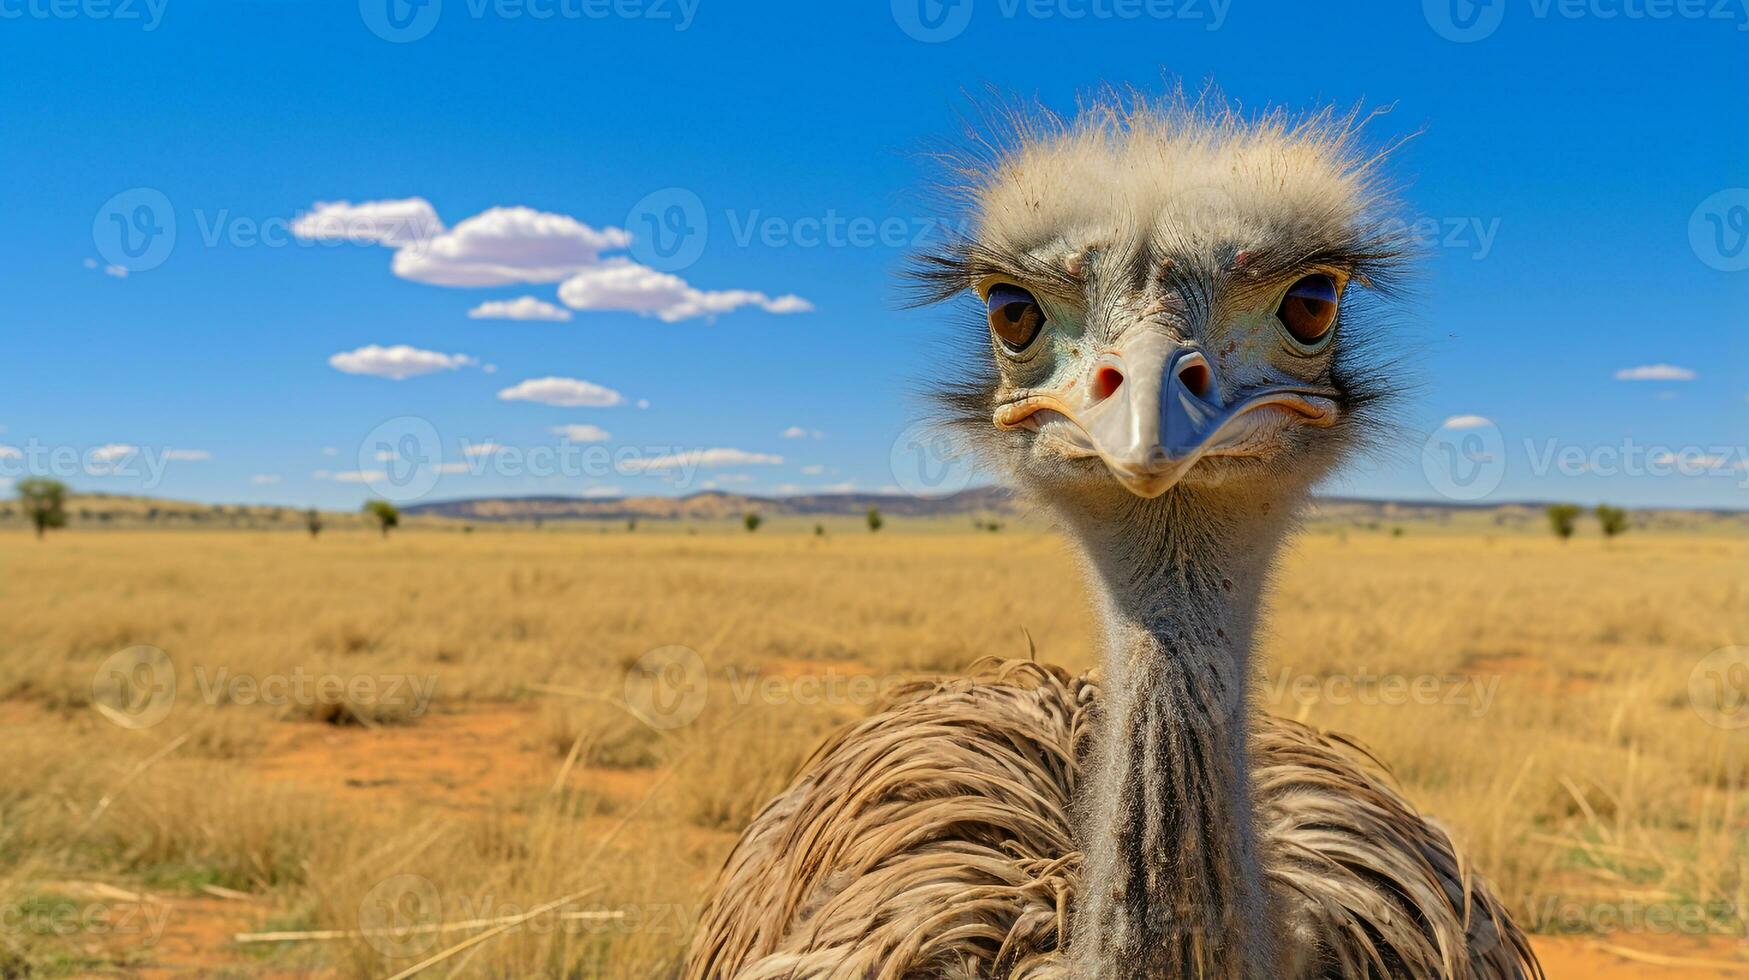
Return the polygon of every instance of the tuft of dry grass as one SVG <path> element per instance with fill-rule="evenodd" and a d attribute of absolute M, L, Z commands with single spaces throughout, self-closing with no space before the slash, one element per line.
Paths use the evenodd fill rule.
<path fill-rule="evenodd" d="M 774 526 L 758 534 L 402 533 L 386 541 L 371 533 L 100 531 L 0 538 L 0 724 L 0 903 L 10 910 L 41 908 L 66 881 L 103 882 L 160 896 L 187 917 L 207 885 L 234 890 L 257 928 L 354 931 L 387 920 L 394 935 L 238 947 L 216 926 L 152 948 L 125 937 L 15 931 L 0 941 L 0 972 L 126 970 L 145 957 L 204 974 L 312 967 L 350 976 L 387 976 L 480 930 L 418 931 L 418 927 L 519 914 L 580 890 L 585 896 L 457 954 L 442 975 L 661 976 L 683 955 L 703 889 L 740 829 L 832 727 L 866 713 L 896 679 L 960 669 L 982 655 L 1025 656 L 1029 634 L 1041 657 L 1077 670 L 1094 664 L 1093 627 L 1073 559 L 1060 538 L 1036 530 L 836 533 L 824 539 Z M 1522 919 L 1540 930 L 1636 929 L 1631 910 L 1655 907 L 1704 929 L 1742 933 L 1749 893 L 1749 730 L 1716 726 L 1690 702 L 1690 678 L 1704 656 L 1749 637 L 1749 541 L 1731 536 L 1631 534 L 1615 542 L 1409 525 L 1403 536 L 1346 525 L 1313 528 L 1281 559 L 1257 695 L 1270 710 L 1354 735 L 1392 767 L 1413 800 L 1448 826 Z M 105 720 L 94 707 L 94 683 L 118 652 L 141 643 L 164 650 L 176 676 L 162 719 L 133 731 Z M 698 653 L 696 673 L 648 655 L 677 645 Z"/>

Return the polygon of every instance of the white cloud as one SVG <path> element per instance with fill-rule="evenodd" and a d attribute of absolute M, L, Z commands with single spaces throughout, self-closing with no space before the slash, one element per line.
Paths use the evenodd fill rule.
<path fill-rule="evenodd" d="M 387 347 L 370 345 L 352 351 L 335 354 L 329 360 L 330 365 L 345 373 L 384 377 L 397 381 L 416 376 L 447 370 L 454 370 L 478 363 L 475 359 L 463 354 L 447 354 L 419 349 L 406 345 Z"/>
<path fill-rule="evenodd" d="M 1614 374 L 1615 380 L 1634 381 L 1688 381 L 1696 378 L 1696 372 L 1690 369 L 1661 363 L 1617 370 Z"/>
<path fill-rule="evenodd" d="M 591 424 L 568 424 L 552 427 L 549 431 L 573 443 L 590 443 L 607 441 L 611 439 L 611 434 L 599 427 Z"/>
<path fill-rule="evenodd" d="M 370 471 L 347 471 L 339 472 L 317 471 L 312 475 L 316 478 L 348 483 L 367 483 L 386 479 L 387 475 L 385 471 L 372 470 Z"/>
<path fill-rule="evenodd" d="M 281 479 L 278 475 L 266 474 L 255 474 L 250 477 L 250 483 L 254 485 L 263 486 L 276 485 L 281 483 Z"/>
<path fill-rule="evenodd" d="M 126 459 L 139 452 L 138 447 L 126 444 L 107 444 L 90 450 L 89 457 L 92 462 L 100 464 L 114 463 Z"/>
<path fill-rule="evenodd" d="M 204 450 L 176 449 L 168 449 L 163 453 L 162 458 L 168 461 L 205 461 L 211 459 L 211 452 Z"/>
<path fill-rule="evenodd" d="M 1727 468 L 1732 465 L 1730 458 L 1724 454 L 1690 451 L 1677 452 L 1663 451 L 1652 454 L 1649 461 L 1656 465 L 1673 467 L 1681 475 L 1695 475 Z"/>
<path fill-rule="evenodd" d="M 601 485 L 587 488 L 582 491 L 582 496 L 592 498 L 604 498 L 621 496 L 622 492 L 618 486 Z"/>
<path fill-rule="evenodd" d="M 749 483 L 754 481 L 754 476 L 747 474 L 742 474 L 735 473 L 731 474 L 721 474 L 716 478 L 717 482 L 726 483 Z"/>
<path fill-rule="evenodd" d="M 487 301 L 468 311 L 468 318 L 559 322 L 572 320 L 573 315 L 570 311 L 532 296 L 525 296 L 512 300 Z"/>
<path fill-rule="evenodd" d="M 398 250 L 391 265 L 396 276 L 428 284 L 465 287 L 558 282 L 600 262 L 602 252 L 628 247 L 632 236 L 617 227 L 597 230 L 569 216 L 519 207 L 495 207 L 465 220 L 426 242 Z"/>
<path fill-rule="evenodd" d="M 338 456 L 339 450 L 334 447 L 323 447 L 321 451 L 322 455 L 328 457 Z"/>
<path fill-rule="evenodd" d="M 848 493 L 853 492 L 856 488 L 854 481 L 845 481 L 837 483 L 826 485 L 820 488 L 821 492 L 830 493 Z"/>
<path fill-rule="evenodd" d="M 1442 424 L 1440 428 L 1456 430 L 1478 428 L 1492 425 L 1491 420 L 1483 416 L 1471 414 L 1448 417 Z"/>
<path fill-rule="evenodd" d="M 13 459 L 22 458 L 23 454 L 18 448 L 10 446 L 0 445 L 0 459 Z"/>
<path fill-rule="evenodd" d="M 620 404 L 625 400 L 619 392 L 588 381 L 550 376 L 543 378 L 526 380 L 514 386 L 501 390 L 497 396 L 502 400 L 518 400 L 562 407 L 612 407 Z"/>
<path fill-rule="evenodd" d="M 815 476 L 822 475 L 826 472 L 826 467 L 817 464 L 802 467 L 800 471 L 803 475 Z"/>
<path fill-rule="evenodd" d="M 311 210 L 295 220 L 292 226 L 293 234 L 302 239 L 400 246 L 432 239 L 443 231 L 443 226 L 431 204 L 422 198 L 366 202 L 356 205 L 346 202 L 317 202 Z"/>
<path fill-rule="evenodd" d="M 83 267 L 89 270 L 94 270 L 98 268 L 98 262 L 93 258 L 88 257 L 83 260 Z"/>
<path fill-rule="evenodd" d="M 700 317 L 712 317 L 752 305 L 773 313 L 793 313 L 811 311 L 812 305 L 793 295 L 772 298 L 763 293 L 746 290 L 707 291 L 694 288 L 677 276 L 652 269 L 624 259 L 612 259 L 598 266 L 582 270 L 559 286 L 559 299 L 572 309 L 630 312 L 671 322 Z"/>
<path fill-rule="evenodd" d="M 474 444 L 464 446 L 464 455 L 468 457 L 476 457 L 494 455 L 503 451 L 507 447 L 490 441 L 484 443 Z"/>
<path fill-rule="evenodd" d="M 462 474 L 471 473 L 472 469 L 471 465 L 465 462 L 440 463 L 433 468 L 434 472 L 441 474 Z"/>
<path fill-rule="evenodd" d="M 379 244 L 396 249 L 390 266 L 396 276 L 423 283 L 455 287 L 485 287 L 527 283 L 561 283 L 560 300 L 573 309 L 630 312 L 671 322 L 726 313 L 752 305 L 774 314 L 809 313 L 813 304 L 793 293 L 774 297 L 752 290 L 705 291 L 694 288 L 678 277 L 653 270 L 621 257 L 603 256 L 631 245 L 632 234 L 617 227 L 595 228 L 569 216 L 520 206 L 491 208 L 446 229 L 429 202 L 419 198 L 361 203 L 320 202 L 293 224 L 293 232 L 302 238 Z M 525 297 L 511 301 L 489 301 L 469 312 L 473 318 L 569 320 L 568 313 L 536 297 Z"/>
<path fill-rule="evenodd" d="M 729 448 L 712 448 L 695 450 L 643 459 L 631 459 L 620 462 L 617 467 L 623 472 L 651 472 L 698 467 L 711 467 L 737 465 L 777 465 L 783 463 L 783 457 Z"/>
<path fill-rule="evenodd" d="M 635 406 L 639 409 L 646 409 L 650 408 L 650 403 L 648 399 L 638 399 Z"/>
<path fill-rule="evenodd" d="M 111 277 L 123 279 L 128 278 L 129 270 L 126 266 L 116 265 L 107 265 L 104 269 L 104 273 Z"/>
<path fill-rule="evenodd" d="M 799 439 L 810 438 L 818 440 L 824 438 L 824 434 L 818 430 L 812 430 L 799 426 L 792 426 L 781 432 L 781 437 L 788 439 Z"/>

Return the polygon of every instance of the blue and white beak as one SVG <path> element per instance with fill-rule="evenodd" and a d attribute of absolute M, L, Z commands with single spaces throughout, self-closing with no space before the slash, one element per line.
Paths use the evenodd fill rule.
<path fill-rule="evenodd" d="M 1060 440 L 1071 455 L 1101 458 L 1114 477 L 1135 495 L 1152 498 L 1167 492 L 1204 456 L 1258 456 L 1268 449 L 1270 437 L 1293 422 L 1325 426 L 1334 424 L 1337 412 L 1334 393 L 1285 378 L 1271 379 L 1242 394 L 1228 389 L 1205 355 L 1196 347 L 1178 343 L 1159 331 L 1146 331 L 1096 356 L 1087 375 L 1056 391 L 1031 391 L 997 409 L 994 421 L 1001 428 L 1031 428 Z"/>

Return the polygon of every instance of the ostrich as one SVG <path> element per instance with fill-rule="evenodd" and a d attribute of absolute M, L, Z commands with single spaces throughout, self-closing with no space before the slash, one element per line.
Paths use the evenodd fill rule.
<path fill-rule="evenodd" d="M 970 677 L 910 684 L 874 715 L 832 736 L 746 830 L 717 879 L 684 973 L 693 980 L 808 978 L 1088 978 L 1541 977 L 1523 933 L 1437 825 L 1417 813 L 1362 748 L 1252 707 L 1246 692 L 1261 597 L 1278 548 L 1310 486 L 1379 431 L 1392 383 L 1369 335 L 1407 253 L 1389 227 L 1377 156 L 1362 152 L 1357 114 L 1255 115 L 1172 100 L 1152 104 L 1106 100 L 1073 120 L 1017 115 L 1012 134 L 956 170 L 974 231 L 915 267 L 926 301 L 968 297 L 977 304 L 972 357 L 938 385 L 950 424 L 1077 542 L 1103 626 L 1103 667 L 1083 677 L 1030 661 L 982 662 Z M 1014 569 L 1016 592 L 1046 587 Z"/>

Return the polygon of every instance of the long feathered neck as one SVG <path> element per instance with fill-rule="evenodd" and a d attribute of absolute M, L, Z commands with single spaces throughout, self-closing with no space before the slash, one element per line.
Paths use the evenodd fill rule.
<path fill-rule="evenodd" d="M 1106 633 L 1105 692 L 1097 759 L 1080 806 L 1087 865 L 1071 945 L 1082 975 L 1100 980 L 1191 978 L 1250 980 L 1274 975 L 1275 957 L 1259 857 L 1247 760 L 1247 686 L 1253 630 L 1264 579 L 1289 520 L 1281 507 L 1258 501 L 1232 501 L 1178 488 L 1156 501 L 1125 501 L 1119 514 L 1067 514 L 1097 581 Z"/>

